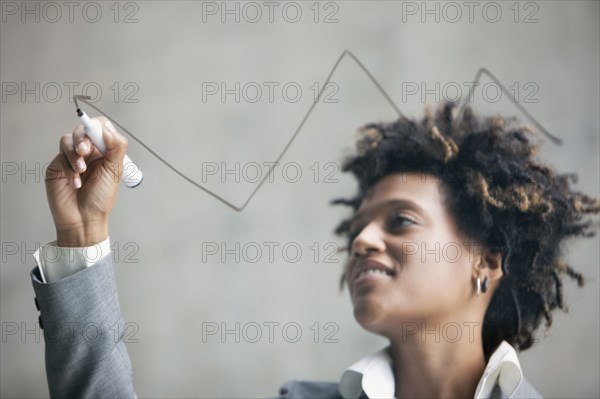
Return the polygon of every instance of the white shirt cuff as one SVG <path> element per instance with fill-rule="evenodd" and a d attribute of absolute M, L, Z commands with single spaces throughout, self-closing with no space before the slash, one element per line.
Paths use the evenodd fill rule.
<path fill-rule="evenodd" d="M 110 240 L 108 236 L 104 241 L 94 245 L 85 247 L 58 247 L 55 240 L 42 246 L 35 251 L 33 255 L 38 265 L 43 282 L 46 283 L 61 279 L 91 266 L 110 253 Z"/>

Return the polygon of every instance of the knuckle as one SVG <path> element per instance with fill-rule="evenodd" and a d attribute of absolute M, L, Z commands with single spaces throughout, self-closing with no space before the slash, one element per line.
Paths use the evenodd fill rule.
<path fill-rule="evenodd" d="M 85 136 L 85 134 L 81 131 L 76 130 L 73 134 L 73 139 L 75 143 L 78 143 L 84 140 Z"/>
<path fill-rule="evenodd" d="M 46 169 L 44 176 L 46 180 L 50 179 L 56 176 L 57 174 L 61 169 L 59 165 L 55 158 L 48 166 Z"/>
<path fill-rule="evenodd" d="M 65 162 L 66 162 L 65 158 L 63 154 L 58 154 L 51 162 L 46 169 L 45 174 L 45 181 L 51 181 L 56 180 L 62 178 L 66 175 L 66 171 L 67 171 Z"/>

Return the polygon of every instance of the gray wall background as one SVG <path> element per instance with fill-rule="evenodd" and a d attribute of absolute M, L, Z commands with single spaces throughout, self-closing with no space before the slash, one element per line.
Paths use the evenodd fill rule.
<path fill-rule="evenodd" d="M 42 169 L 57 154 L 59 137 L 78 125 L 68 91 L 71 81 L 79 94 L 86 83 L 92 96 L 96 86 L 103 90 L 94 103 L 180 170 L 201 183 L 203 162 L 266 162 L 275 160 L 312 104 L 311 84 L 322 83 L 343 50 L 351 50 L 382 84 L 407 116 L 422 116 L 424 102 L 419 95 L 408 95 L 406 83 L 446 88 L 448 97 L 455 94 L 449 89 L 472 81 L 477 68 L 485 66 L 518 93 L 527 108 L 546 128 L 566 142 L 559 148 L 546 139 L 539 156 L 561 171 L 579 173 L 579 189 L 598 196 L 599 100 L 599 3 L 594 1 L 519 2 L 516 23 L 514 3 L 477 3 L 470 22 L 467 7 L 457 2 L 463 15 L 455 23 L 456 10 L 432 1 L 425 6 L 439 9 L 439 23 L 433 15 L 408 15 L 407 9 L 426 7 L 419 2 L 345 1 L 318 4 L 319 22 L 315 23 L 314 2 L 297 2 L 303 16 L 293 24 L 295 7 L 276 2 L 272 23 L 261 1 L 262 17 L 256 24 L 245 20 L 255 17 L 248 3 L 238 3 L 241 22 L 204 14 L 202 2 L 139 1 L 118 3 L 118 16 L 113 2 L 76 3 L 70 23 L 67 6 L 58 1 L 62 16 L 43 2 L 3 2 L 0 45 L 2 93 L 0 129 L 3 172 L 1 200 L 1 317 L 3 330 L 14 325 L 34 330 L 37 318 L 29 276 L 35 247 L 55 239 L 54 228 L 45 197 Z M 385 340 L 366 332 L 355 322 L 347 294 L 336 289 L 344 255 L 333 256 L 339 263 L 325 263 L 329 242 L 343 244 L 331 231 L 348 210 L 327 205 L 330 198 L 354 193 L 355 181 L 336 172 L 337 183 L 325 182 L 326 162 L 338 162 L 351 145 L 355 128 L 368 121 L 391 120 L 396 114 L 353 62 L 346 58 L 333 77 L 338 103 L 319 103 L 281 162 L 301 164 L 302 177 L 298 183 L 285 182 L 281 168 L 275 168 L 275 183 L 265 183 L 242 213 L 237 213 L 174 174 L 131 138 L 128 153 L 145 173 L 144 183 L 134 191 L 123 187 L 111 216 L 110 236 L 115 252 L 121 305 L 126 320 L 137 328 L 129 347 L 137 392 L 142 397 L 273 397 L 282 383 L 292 378 L 336 381 L 349 364 L 387 344 Z M 546 337 L 542 328 L 537 345 L 519 356 L 527 378 L 547 397 L 599 397 L 598 238 L 573 243 L 567 254 L 572 265 L 590 277 L 584 290 L 569 281 L 564 292 L 572 311 L 555 313 L 555 325 Z M 47 397 L 42 337 L 4 334 L 1 346 L 1 397 Z M 224 103 L 214 96 L 202 102 L 202 82 L 257 83 L 264 88 L 260 102 L 249 102 L 250 92 L 237 103 L 229 95 Z M 202 262 L 202 242 L 226 243 L 227 247 L 257 243 L 264 251 L 258 262 L 251 263 L 252 251 L 238 263 L 230 255 L 224 263 L 215 255 Z M 236 321 L 252 337 L 251 322 L 264 326 L 258 343 L 213 336 L 202 339 L 202 323 L 223 323 L 234 329 Z M 205 186 L 240 206 L 256 184 L 234 181 L 230 175 L 223 183 L 211 177 Z M 521 114 L 504 96 L 495 103 L 478 91 L 472 105 L 483 113 Z M 286 342 L 280 327 L 289 322 L 297 322 L 303 332 L 297 343 Z M 286 262 L 280 249 L 287 243 L 297 243 L 303 251 L 298 263 Z M 286 101 L 280 90 L 288 82 L 303 88 L 299 102 Z M 335 323 L 337 344 L 325 342 L 327 322 Z M 272 343 L 267 340 L 265 322 L 280 322 Z M 267 258 L 265 242 L 279 242 L 273 262 Z M 20 11 L 39 7 L 39 23 L 31 13 L 22 22 Z M 264 82 L 279 83 L 271 103 Z M 21 98 L 21 83 L 37 90 L 38 102 L 33 93 Z M 135 87 L 137 103 L 123 101 Z M 316 262 L 311 247 L 314 242 L 321 248 Z M 317 322 L 320 334 L 315 344 L 312 327 Z M 313 179 L 315 161 L 321 173 L 317 183 Z M 322 23 L 329 12 L 338 22 Z M 434 105 L 436 98 L 430 93 L 424 100 Z M 127 14 L 138 22 L 123 23 Z M 17 164 L 16 175 L 6 172 Z M 20 93 L 10 94 L 16 83 Z"/>

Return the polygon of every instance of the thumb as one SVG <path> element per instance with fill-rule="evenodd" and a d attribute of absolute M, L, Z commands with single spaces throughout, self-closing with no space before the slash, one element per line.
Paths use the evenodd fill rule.
<path fill-rule="evenodd" d="M 128 141 L 126 137 L 119 133 L 108 119 L 104 118 L 99 118 L 103 128 L 103 137 L 106 148 L 106 152 L 104 156 L 108 162 L 119 164 L 119 169 L 122 169 L 123 158 L 124 158 L 128 145 Z"/>

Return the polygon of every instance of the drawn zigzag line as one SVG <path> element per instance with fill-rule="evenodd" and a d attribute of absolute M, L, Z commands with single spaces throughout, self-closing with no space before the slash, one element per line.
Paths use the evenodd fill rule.
<path fill-rule="evenodd" d="M 78 95 L 73 96 L 76 105 L 78 100 L 86 104 L 101 114 L 105 116 L 117 125 L 135 141 L 148 151 L 161 162 L 173 171 L 191 184 L 200 189 L 234 210 L 239 212 L 243 210 L 271 173 L 274 166 L 278 164 L 302 128 L 318 102 L 331 79 L 341 62 L 346 56 L 351 57 L 362 70 L 394 109 L 397 113 L 399 117 L 404 117 L 397 105 L 370 72 L 354 54 L 346 49 L 339 57 L 329 73 L 316 98 L 282 151 L 276 160 L 269 168 L 268 172 L 254 189 L 242 206 L 236 206 L 230 202 L 190 178 L 173 166 L 117 121 L 111 118 L 100 109 L 88 101 L 89 97 Z M 485 68 L 480 68 L 477 72 L 474 80 L 475 84 L 471 85 L 469 93 L 459 106 L 457 117 L 457 121 L 461 119 L 468 100 L 472 96 L 474 88 L 477 85 L 483 74 L 486 74 L 491 80 L 495 82 L 521 112 L 544 134 L 557 145 L 562 145 L 562 141 L 552 135 L 520 104 L 513 99 L 509 90 L 490 72 Z"/>

